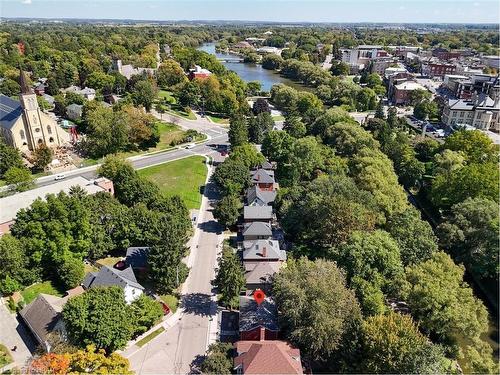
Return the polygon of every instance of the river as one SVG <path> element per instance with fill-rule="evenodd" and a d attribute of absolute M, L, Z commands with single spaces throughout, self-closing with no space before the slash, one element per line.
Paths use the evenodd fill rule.
<path fill-rule="evenodd" d="M 264 91 L 269 91 L 274 84 L 282 83 L 293 87 L 299 90 L 309 91 L 312 89 L 299 83 L 283 77 L 274 71 L 263 69 L 261 64 L 232 62 L 222 62 L 226 68 L 233 71 L 239 75 L 245 82 L 256 81 L 260 82 Z M 197 49 L 216 56 L 218 58 L 241 58 L 241 56 L 229 53 L 224 53 L 216 52 L 215 47 L 215 43 L 206 43 Z"/>

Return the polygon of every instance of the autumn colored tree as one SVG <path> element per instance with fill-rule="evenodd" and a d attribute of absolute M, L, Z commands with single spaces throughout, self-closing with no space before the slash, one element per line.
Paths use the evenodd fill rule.
<path fill-rule="evenodd" d="M 70 354 L 61 354 L 47 353 L 42 356 L 37 358 L 32 361 L 29 367 L 28 372 L 30 374 L 67 374 L 69 369 L 70 361 Z"/>

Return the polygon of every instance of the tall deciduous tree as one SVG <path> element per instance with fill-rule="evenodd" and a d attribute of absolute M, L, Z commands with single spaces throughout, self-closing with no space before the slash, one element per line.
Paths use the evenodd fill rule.
<path fill-rule="evenodd" d="M 73 343 L 79 346 L 94 345 L 98 348 L 111 352 L 123 348 L 131 337 L 132 331 L 132 325 L 129 308 L 125 301 L 124 291 L 119 287 L 114 286 L 112 287 L 104 287 L 92 288 L 85 293 L 70 299 L 65 305 L 62 312 L 63 317 L 68 336 Z"/>
<path fill-rule="evenodd" d="M 240 196 L 234 194 L 230 194 L 225 196 L 220 200 L 217 203 L 213 211 L 213 216 L 217 219 L 219 223 L 226 227 L 230 227 L 236 224 L 241 213 L 241 210 L 243 206 Z"/>
<path fill-rule="evenodd" d="M 493 277 L 498 276 L 499 270 L 499 244 L 498 240 L 499 226 L 498 203 L 487 199 L 479 198 L 473 199 L 469 198 L 462 202 L 452 206 L 450 216 L 447 221 L 441 224 L 438 228 L 441 243 L 446 250 L 452 254 L 458 262 L 464 263 L 469 270 L 480 277 Z"/>
<path fill-rule="evenodd" d="M 248 123 L 249 140 L 254 143 L 261 144 L 265 136 L 269 131 L 273 130 L 274 124 L 274 120 L 269 112 L 263 112 L 251 118 Z"/>
<path fill-rule="evenodd" d="M 220 301 L 224 306 L 233 307 L 238 305 L 237 299 L 241 291 L 245 285 L 245 281 L 243 269 L 240 261 L 231 247 L 225 245 L 222 253 L 218 260 L 218 265 L 217 274 L 214 283 L 221 295 Z"/>
<path fill-rule="evenodd" d="M 377 374 L 390 373 L 412 373 L 416 374 L 431 373 L 443 373 L 444 353 L 440 347 L 432 344 L 429 339 L 420 333 L 417 327 L 409 316 L 391 312 L 385 315 L 378 315 L 367 318 L 362 324 L 361 337 L 361 356 L 359 369 L 361 373 L 373 373 Z"/>
<path fill-rule="evenodd" d="M 130 310 L 132 318 L 134 330 L 134 335 L 139 335 L 147 331 L 151 327 L 155 324 L 158 323 L 163 315 L 163 310 L 161 304 L 157 301 L 150 297 L 144 294 L 139 297 L 130 304 Z"/>
<path fill-rule="evenodd" d="M 52 150 L 47 146 L 45 144 L 41 144 L 34 150 L 33 155 L 33 160 L 35 168 L 42 171 L 50 164 L 52 160 L 53 154 Z"/>
<path fill-rule="evenodd" d="M 21 168 L 23 167 L 23 161 L 20 152 L 15 148 L 8 145 L 4 142 L 2 138 L 0 138 L 0 178 L 2 178 L 6 171 L 12 167 Z"/>
<path fill-rule="evenodd" d="M 420 212 L 412 207 L 410 207 L 401 213 L 395 215 L 390 218 L 387 224 L 387 230 L 397 242 L 399 246 L 401 255 L 401 260 L 405 266 L 419 263 L 427 260 L 438 250 L 437 243 L 437 239 L 429 223 L 421 219 Z"/>

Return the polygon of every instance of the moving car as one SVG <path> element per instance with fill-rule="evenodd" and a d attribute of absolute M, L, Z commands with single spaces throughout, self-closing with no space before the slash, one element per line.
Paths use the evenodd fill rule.
<path fill-rule="evenodd" d="M 195 147 L 196 145 L 194 143 L 190 143 L 186 145 L 185 148 L 186 149 L 190 149 Z"/>
<path fill-rule="evenodd" d="M 56 181 L 64 179 L 66 176 L 62 174 L 59 174 L 55 176 L 55 179 Z"/>

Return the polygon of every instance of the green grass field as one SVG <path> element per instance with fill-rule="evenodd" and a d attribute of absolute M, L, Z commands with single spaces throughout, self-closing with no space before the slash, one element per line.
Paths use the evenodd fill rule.
<path fill-rule="evenodd" d="M 210 118 L 209 119 L 215 123 L 222 124 L 229 124 L 229 120 L 228 118 L 224 118 L 212 115 L 206 117 Z"/>
<path fill-rule="evenodd" d="M 35 284 L 22 290 L 21 294 L 26 304 L 28 304 L 31 302 L 41 293 L 58 296 L 60 297 L 64 294 L 56 288 L 51 281 L 46 281 L 44 282 Z"/>
<path fill-rule="evenodd" d="M 170 295 L 161 295 L 160 298 L 170 309 L 172 313 L 175 313 L 177 310 L 179 302 L 177 296 L 168 294 Z"/>
<path fill-rule="evenodd" d="M 179 195 L 184 201 L 189 209 L 199 209 L 201 202 L 200 188 L 205 182 L 207 171 L 205 164 L 204 165 L 205 158 L 201 156 L 190 157 L 139 170 L 139 174 L 156 183 L 164 194 L 168 196 L 175 195 Z"/>

